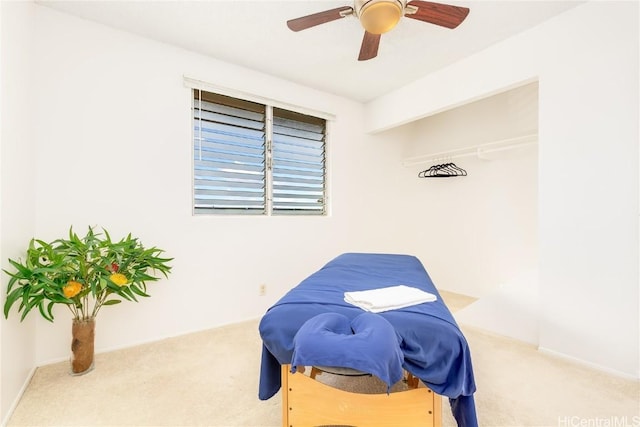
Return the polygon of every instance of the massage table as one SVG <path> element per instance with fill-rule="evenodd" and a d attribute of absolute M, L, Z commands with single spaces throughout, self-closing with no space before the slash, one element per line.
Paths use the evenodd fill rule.
<path fill-rule="evenodd" d="M 282 386 L 283 425 L 288 427 L 330 425 L 387 426 L 399 427 L 440 425 L 441 417 L 440 396 L 448 397 L 453 415 L 460 427 L 477 427 L 477 420 L 473 395 L 476 390 L 472 367 L 470 351 L 465 338 L 420 261 L 415 256 L 394 254 L 345 253 L 335 258 L 292 289 L 270 308 L 261 319 L 259 330 L 263 343 L 259 385 L 259 398 L 264 401 L 274 396 Z M 323 384 L 299 372 L 291 364 L 294 353 L 294 338 L 300 329 L 317 317 L 330 313 L 355 319 L 366 311 L 344 301 L 344 293 L 382 288 L 402 284 L 437 295 L 438 300 L 378 313 L 395 330 L 402 355 L 402 367 L 407 373 L 411 387 L 405 391 L 374 395 L 346 392 Z M 422 380 L 418 388 L 412 377 Z"/>

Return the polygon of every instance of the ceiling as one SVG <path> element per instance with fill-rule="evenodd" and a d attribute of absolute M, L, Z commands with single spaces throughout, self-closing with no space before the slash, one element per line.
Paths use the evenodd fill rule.
<path fill-rule="evenodd" d="M 336 1 L 265 0 L 201 1 L 117 1 L 111 0 L 69 1 L 41 0 L 39 4 L 84 18 L 285 79 L 307 86 L 362 102 L 369 101 L 513 35 L 526 30 L 581 3 L 576 1 L 457 1 L 444 1 L 444 3 L 470 8 L 469 17 L 456 29 L 452 30 L 411 19 L 402 19 L 396 28 L 382 36 L 377 58 L 367 61 L 356 61 L 364 32 L 356 18 L 349 17 L 294 33 L 286 27 L 286 20 L 329 9 L 352 4 L 350 0 Z"/>

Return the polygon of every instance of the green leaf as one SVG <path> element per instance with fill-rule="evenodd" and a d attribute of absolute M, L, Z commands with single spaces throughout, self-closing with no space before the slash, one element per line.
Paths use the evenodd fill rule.
<path fill-rule="evenodd" d="M 118 295 L 122 297 L 126 300 L 128 301 L 132 301 L 132 298 L 128 296 L 128 295 L 123 292 L 117 292 Z"/>
<path fill-rule="evenodd" d="M 56 302 L 52 301 L 48 304 L 47 309 L 47 311 L 50 317 L 52 322 L 53 322 L 54 317 L 53 316 L 52 310 L 55 303 Z"/>
<path fill-rule="evenodd" d="M 42 301 L 38 306 L 39 311 L 43 317 L 47 320 L 51 322 L 53 322 L 53 317 L 51 313 L 51 307 L 49 307 L 48 311 L 49 312 L 45 311 L 44 303 L 43 305 Z M 52 304 L 50 302 L 49 306 Z"/>
<path fill-rule="evenodd" d="M 24 309 L 23 307 L 22 315 L 20 321 L 22 322 L 26 316 L 35 306 L 40 304 L 42 301 L 44 297 L 40 296 L 38 296 L 31 299 L 31 300 L 24 304 Z"/>
<path fill-rule="evenodd" d="M 123 294 L 121 294 L 121 295 L 125 294 L 131 298 L 132 300 L 137 302 L 137 297 L 136 299 L 135 295 L 128 286 L 127 286 L 120 287 L 120 288 Z"/>
<path fill-rule="evenodd" d="M 74 297 L 72 298 L 75 299 L 73 300 L 82 298 L 89 294 L 91 292 L 91 288 L 86 286 L 87 285 L 83 285 L 83 287 L 81 291 Z"/>
<path fill-rule="evenodd" d="M 5 318 L 8 318 L 8 314 L 12 306 L 22 295 L 22 289 L 17 287 L 14 291 L 8 294 L 4 306 L 4 314 Z"/>
<path fill-rule="evenodd" d="M 151 297 L 140 289 L 135 284 L 131 284 L 129 287 L 131 290 L 132 291 L 138 295 L 144 297 Z"/>
<path fill-rule="evenodd" d="M 118 304 L 122 302 L 121 300 L 117 300 L 113 299 L 104 302 L 103 305 L 113 305 Z"/>
<path fill-rule="evenodd" d="M 9 263 L 15 267 L 21 275 L 25 278 L 29 278 L 31 275 L 31 270 L 25 266 L 16 261 L 9 259 Z"/>
<path fill-rule="evenodd" d="M 63 294 L 53 293 L 52 294 L 48 294 L 47 297 L 53 303 L 57 303 L 68 304 L 72 301 L 64 296 Z"/>

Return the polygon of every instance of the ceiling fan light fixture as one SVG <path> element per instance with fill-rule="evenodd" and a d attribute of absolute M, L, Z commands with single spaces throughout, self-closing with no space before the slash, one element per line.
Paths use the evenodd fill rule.
<path fill-rule="evenodd" d="M 372 59 L 377 56 L 381 35 L 393 29 L 403 16 L 427 23 L 451 29 L 455 28 L 464 21 L 469 13 L 469 8 L 462 7 L 422 0 L 353 0 L 353 6 L 344 6 L 326 10 L 286 21 L 288 27 L 293 31 L 298 31 L 351 16 L 358 18 L 365 30 L 358 58 L 359 62 Z"/>
<path fill-rule="evenodd" d="M 387 32 L 394 28 L 399 21 L 403 14 L 402 4 L 395 0 L 374 1 L 364 4 L 359 13 L 360 22 L 366 31 L 372 34 L 382 34 Z"/>

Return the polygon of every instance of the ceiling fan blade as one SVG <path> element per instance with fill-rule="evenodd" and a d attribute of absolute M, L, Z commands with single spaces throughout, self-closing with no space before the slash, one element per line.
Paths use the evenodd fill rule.
<path fill-rule="evenodd" d="M 452 29 L 457 27 L 467 16 L 469 12 L 468 8 L 449 5 L 437 3 L 418 0 L 412 0 L 406 5 L 417 7 L 416 13 L 406 13 L 406 17 L 430 23 Z"/>
<path fill-rule="evenodd" d="M 381 34 L 373 34 L 365 31 L 358 59 L 360 61 L 368 60 L 376 57 L 377 55 Z"/>
<path fill-rule="evenodd" d="M 353 7 L 348 6 L 341 7 L 312 14 L 287 21 L 287 26 L 293 31 L 300 31 L 315 26 L 342 18 L 349 15 L 353 12 Z"/>

